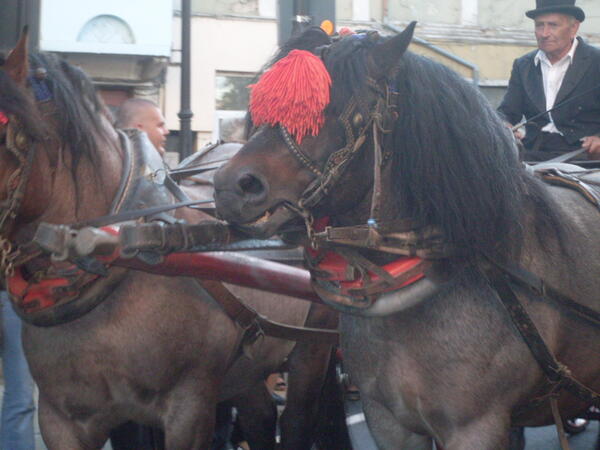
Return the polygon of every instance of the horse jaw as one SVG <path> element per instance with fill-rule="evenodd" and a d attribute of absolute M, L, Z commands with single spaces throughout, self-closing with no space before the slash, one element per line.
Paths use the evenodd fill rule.
<path fill-rule="evenodd" d="M 271 212 L 269 211 L 265 212 L 265 214 L 255 221 L 241 224 L 234 224 L 237 229 L 251 236 L 262 239 L 266 239 L 273 236 L 283 228 L 290 221 L 298 217 L 296 213 L 282 205 L 280 205 Z"/>

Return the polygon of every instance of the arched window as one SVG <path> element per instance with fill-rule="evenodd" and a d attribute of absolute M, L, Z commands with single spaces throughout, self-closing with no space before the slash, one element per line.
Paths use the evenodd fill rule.
<path fill-rule="evenodd" d="M 118 17 L 111 15 L 98 15 L 87 22 L 82 28 L 77 39 L 78 42 L 94 43 L 125 44 L 135 44 L 135 38 L 131 28 L 127 23 Z"/>

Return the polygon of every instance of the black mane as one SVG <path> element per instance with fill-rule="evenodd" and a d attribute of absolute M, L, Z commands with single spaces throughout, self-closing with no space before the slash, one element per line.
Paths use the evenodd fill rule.
<path fill-rule="evenodd" d="M 105 137 L 105 120 L 106 109 L 98 98 L 95 88 L 89 77 L 80 69 L 52 54 L 39 53 L 30 56 L 30 65 L 32 74 L 39 68 L 46 70 L 47 74 L 47 83 L 52 93 L 52 101 L 55 106 L 56 118 L 58 125 L 58 135 L 61 140 L 68 143 L 76 162 L 83 154 L 94 160 L 98 150 L 98 138 Z"/>

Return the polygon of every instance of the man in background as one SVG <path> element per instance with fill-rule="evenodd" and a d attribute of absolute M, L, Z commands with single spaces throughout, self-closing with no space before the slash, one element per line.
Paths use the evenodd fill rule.
<path fill-rule="evenodd" d="M 522 158 L 527 161 L 544 161 L 580 148 L 585 149 L 589 159 L 600 159 L 600 50 L 586 43 L 577 35 L 580 25 L 585 19 L 585 12 L 575 5 L 575 0 L 536 0 L 536 9 L 525 12 L 526 16 L 534 20 L 538 49 L 515 60 L 508 88 L 499 110 L 511 127 L 521 122 L 522 118 L 530 119 L 541 115 L 525 125 L 526 135 L 516 132 L 515 136 L 522 141 L 525 150 Z M 554 108 L 550 113 L 542 114 Z"/>
<path fill-rule="evenodd" d="M 122 129 L 129 128 L 136 128 L 145 132 L 159 153 L 164 157 L 165 151 L 166 138 L 169 133 L 165 123 L 165 119 L 161 111 L 155 103 L 146 99 L 132 98 L 125 101 L 120 107 L 118 111 L 115 126 Z"/>

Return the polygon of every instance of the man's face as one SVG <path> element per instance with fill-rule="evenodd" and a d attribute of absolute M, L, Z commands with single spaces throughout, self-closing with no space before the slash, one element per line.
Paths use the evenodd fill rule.
<path fill-rule="evenodd" d="M 144 112 L 136 123 L 136 127 L 146 132 L 150 140 L 161 155 L 164 155 L 165 151 L 166 136 L 169 134 L 169 130 L 166 128 L 165 119 L 161 112 L 158 108 L 149 106 L 151 107 L 146 108 Z"/>
<path fill-rule="evenodd" d="M 543 51 L 551 62 L 553 63 L 559 60 L 568 53 L 579 28 L 579 22 L 572 17 L 564 14 L 556 13 L 538 15 L 535 19 L 535 34 L 539 49 Z"/>

